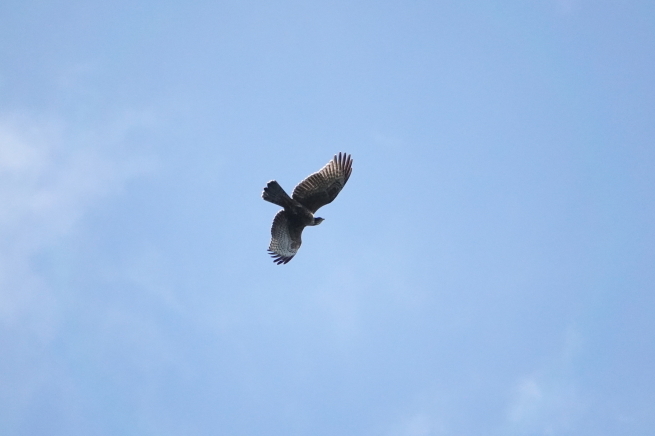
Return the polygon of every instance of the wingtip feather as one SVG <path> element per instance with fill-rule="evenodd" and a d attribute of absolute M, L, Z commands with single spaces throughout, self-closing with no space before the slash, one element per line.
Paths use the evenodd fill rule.
<path fill-rule="evenodd" d="M 288 263 L 294 256 L 288 257 L 283 256 L 269 249 L 270 250 L 267 250 L 268 254 L 272 257 L 273 262 L 277 264 L 277 265 L 284 264 Z"/>

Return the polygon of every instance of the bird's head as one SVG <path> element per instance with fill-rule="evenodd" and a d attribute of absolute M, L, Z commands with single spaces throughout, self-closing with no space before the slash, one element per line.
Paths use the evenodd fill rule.
<path fill-rule="evenodd" d="M 318 217 L 314 217 L 314 221 L 313 225 L 319 225 L 323 220 L 324 222 L 324 218 Z"/>

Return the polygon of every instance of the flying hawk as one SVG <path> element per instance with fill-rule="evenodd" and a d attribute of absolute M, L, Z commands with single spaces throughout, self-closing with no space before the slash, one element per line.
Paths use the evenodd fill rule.
<path fill-rule="evenodd" d="M 295 187 L 291 198 L 275 180 L 269 181 L 262 194 L 263 199 L 283 207 L 276 215 L 273 221 L 271 232 L 272 236 L 268 251 L 276 264 L 286 264 L 294 257 L 301 245 L 301 236 L 303 229 L 307 226 L 314 226 L 319 224 L 325 219 L 313 215 L 321 207 L 332 202 L 343 188 L 352 173 L 352 161 L 351 156 L 340 152 L 319 171 L 307 177 Z"/>

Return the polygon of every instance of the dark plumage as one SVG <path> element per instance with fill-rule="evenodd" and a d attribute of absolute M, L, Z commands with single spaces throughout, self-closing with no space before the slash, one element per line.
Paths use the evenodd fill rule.
<path fill-rule="evenodd" d="M 262 194 L 263 199 L 283 207 L 275 216 L 271 230 L 271 240 L 268 251 L 276 264 L 286 264 L 294 257 L 301 245 L 301 236 L 303 228 L 320 224 L 324 218 L 314 217 L 314 213 L 321 207 L 332 202 L 343 188 L 351 175 L 352 169 L 352 160 L 350 155 L 339 153 L 319 171 L 309 176 L 297 185 L 290 197 L 275 180 L 269 181 Z"/>

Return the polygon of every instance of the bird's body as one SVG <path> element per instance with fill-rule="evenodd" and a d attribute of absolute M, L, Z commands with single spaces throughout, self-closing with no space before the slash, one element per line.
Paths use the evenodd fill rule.
<path fill-rule="evenodd" d="M 319 171 L 309 176 L 296 186 L 291 198 L 275 180 L 269 181 L 262 194 L 263 199 L 283 207 L 275 216 L 271 230 L 272 235 L 269 252 L 277 264 L 288 263 L 296 254 L 302 242 L 300 237 L 305 226 L 315 226 L 322 222 L 323 218 L 315 217 L 314 213 L 321 207 L 333 201 L 346 183 L 352 171 L 352 160 L 350 155 L 340 153 Z"/>

